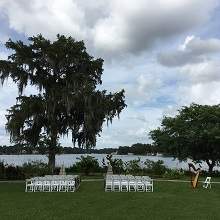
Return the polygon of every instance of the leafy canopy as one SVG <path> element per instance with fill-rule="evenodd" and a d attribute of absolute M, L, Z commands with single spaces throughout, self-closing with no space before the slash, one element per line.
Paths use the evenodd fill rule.
<path fill-rule="evenodd" d="M 26 44 L 21 41 L 14 42 L 10 40 L 6 43 L 6 47 L 14 53 L 8 57 L 8 60 L 0 60 L 0 80 L 3 85 L 6 79 L 10 78 L 17 84 L 19 93 L 17 100 L 17 104 L 11 107 L 7 116 L 7 123 L 6 128 L 10 134 L 11 141 L 18 142 L 22 141 L 36 145 L 42 132 L 47 134 L 53 140 L 51 145 L 56 144 L 59 137 L 71 133 L 73 142 L 88 148 L 96 145 L 96 138 L 102 130 L 102 126 L 105 121 L 111 122 L 114 117 L 119 115 L 125 106 L 124 97 L 124 90 L 114 93 L 109 93 L 105 90 L 98 90 L 96 87 L 102 84 L 101 78 L 103 71 L 103 59 L 95 59 L 87 53 L 83 41 L 76 41 L 72 38 L 61 35 L 57 35 L 57 39 L 52 42 L 41 35 L 29 38 L 29 44 Z M 38 93 L 34 95 L 24 96 L 24 88 L 30 85 L 37 89 Z"/>
<path fill-rule="evenodd" d="M 195 161 L 206 161 L 206 162 L 211 170 L 215 164 L 216 165 L 220 159 L 220 105 L 212 105 L 214 106 L 204 105 L 192 104 L 188 107 L 183 107 L 175 117 L 165 117 L 162 121 L 161 128 L 159 128 L 150 132 L 151 137 L 153 140 L 155 145 L 160 148 L 163 152 L 172 154 L 182 160 L 189 158 L 193 159 Z"/>

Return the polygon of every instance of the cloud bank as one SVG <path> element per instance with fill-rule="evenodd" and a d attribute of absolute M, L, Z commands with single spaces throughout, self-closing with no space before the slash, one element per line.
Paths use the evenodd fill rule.
<path fill-rule="evenodd" d="M 92 0 L 88 1 L 84 0 L 30 0 L 21 0 L 17 1 L 11 0 L 2 0 L 0 4 L 0 11 L 8 19 L 9 27 L 20 33 L 23 33 L 29 36 L 41 33 L 53 39 L 57 33 L 61 33 L 71 35 L 77 39 L 85 39 L 89 46 L 97 51 L 102 55 L 107 57 L 119 55 L 124 56 L 125 53 L 133 53 L 135 54 L 153 46 L 158 41 L 162 41 L 169 37 L 173 37 L 184 32 L 201 25 L 209 19 L 211 13 L 216 6 L 216 1 L 212 0 L 207 1 L 203 0 L 168 0 L 164 1 L 158 0 L 150 1 L 152 0 L 110 0 Z"/>
<path fill-rule="evenodd" d="M 159 63 L 165 66 L 170 67 L 174 67 L 183 66 L 187 64 L 199 63 L 204 62 L 207 60 L 209 54 L 210 55 L 220 52 L 220 39 L 213 38 L 204 40 L 194 36 L 188 36 L 185 40 L 183 44 L 179 46 L 177 50 L 169 52 L 165 52 L 161 53 L 158 55 L 158 59 Z"/>

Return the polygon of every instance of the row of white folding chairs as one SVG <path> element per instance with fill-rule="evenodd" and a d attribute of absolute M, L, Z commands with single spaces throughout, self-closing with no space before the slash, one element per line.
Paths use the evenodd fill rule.
<path fill-rule="evenodd" d="M 106 176 L 105 189 L 106 193 L 107 191 L 120 192 L 153 192 L 153 180 L 147 176 L 135 176 L 127 175 L 129 176 L 121 175 L 112 175 L 110 176 Z"/>
<path fill-rule="evenodd" d="M 77 175 L 46 175 L 43 177 L 33 177 L 36 178 L 49 179 L 51 180 L 60 179 L 58 180 L 65 179 L 63 180 L 76 179 L 80 177 Z"/>
<path fill-rule="evenodd" d="M 152 179 L 148 176 L 140 176 L 126 175 L 106 175 L 106 179 L 120 179 L 118 180 L 123 179 Z"/>
<path fill-rule="evenodd" d="M 128 191 L 137 191 L 142 192 L 144 191 L 149 192 L 153 192 L 153 180 L 146 176 L 140 177 L 139 175 L 138 177 L 130 176 L 130 175 L 125 177 L 123 174 L 123 176 L 119 176 L 113 175 L 115 176 L 108 177 L 106 178 L 106 182 L 105 191 L 123 191 L 121 192 Z"/>
<path fill-rule="evenodd" d="M 79 186 L 79 181 L 76 180 L 76 177 L 66 178 L 61 178 L 41 177 L 34 177 L 36 178 L 28 179 L 26 181 L 26 186 L 25 191 L 28 192 L 39 192 L 37 191 L 44 192 L 54 192 L 52 191 L 61 192 L 74 192 Z"/>
<path fill-rule="evenodd" d="M 123 181 L 121 180 L 134 181 L 145 181 L 143 182 L 149 181 L 149 182 L 153 180 L 150 177 L 146 176 L 140 176 L 124 175 L 107 175 L 106 178 L 106 180 L 114 180 L 118 181 L 116 180 Z"/>
<path fill-rule="evenodd" d="M 57 175 L 47 175 L 43 177 L 34 177 L 29 180 L 34 180 L 34 181 L 38 180 L 39 181 L 43 181 L 47 180 L 47 181 L 62 180 L 78 180 L 80 179 L 78 175 L 59 175 L 61 176 Z"/>

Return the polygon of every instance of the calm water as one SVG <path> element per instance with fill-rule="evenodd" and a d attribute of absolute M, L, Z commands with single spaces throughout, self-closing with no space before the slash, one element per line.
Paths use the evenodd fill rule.
<path fill-rule="evenodd" d="M 189 160 L 186 162 L 180 162 L 176 159 L 171 158 L 173 157 L 153 156 L 146 156 L 126 155 L 113 155 L 113 158 L 119 158 L 123 160 L 125 162 L 131 160 L 140 158 L 142 163 L 143 162 L 147 159 L 155 161 L 159 160 L 163 160 L 165 165 L 169 168 L 175 168 L 180 169 L 180 168 L 184 169 L 188 169 L 188 162 L 192 162 Z M 26 162 L 37 161 L 41 161 L 47 163 L 48 159 L 46 155 L 0 155 L 0 161 L 4 161 L 6 164 L 11 165 L 21 165 L 25 163 Z M 64 164 L 65 167 L 68 167 L 75 163 L 81 155 L 86 156 L 85 154 L 64 154 L 62 155 L 57 155 L 56 158 L 56 165 L 59 166 L 63 164 Z M 104 158 L 106 162 L 106 154 L 89 154 L 99 160 L 100 166 L 102 163 L 103 158 Z M 207 169 L 207 165 L 203 162 L 202 167 L 203 169 Z"/>

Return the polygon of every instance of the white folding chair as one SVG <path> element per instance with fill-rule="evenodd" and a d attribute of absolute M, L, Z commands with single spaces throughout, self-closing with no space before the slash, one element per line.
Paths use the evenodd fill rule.
<path fill-rule="evenodd" d="M 58 180 L 52 180 L 51 183 L 51 191 L 57 191 L 58 192 L 60 188 L 60 184 Z"/>
<path fill-rule="evenodd" d="M 34 184 L 32 179 L 26 179 L 26 185 L 25 192 L 33 192 L 34 190 Z"/>
<path fill-rule="evenodd" d="M 121 183 L 119 179 L 113 179 L 113 191 L 116 192 L 120 192 Z"/>
<path fill-rule="evenodd" d="M 143 181 L 145 185 L 145 191 L 148 192 L 153 192 L 153 179 L 150 178 L 146 176 L 141 177 L 143 178 Z"/>
<path fill-rule="evenodd" d="M 124 179 L 121 180 L 121 185 L 120 188 L 121 186 L 120 191 L 123 192 L 128 192 L 128 180 L 124 178 Z"/>
<path fill-rule="evenodd" d="M 139 192 L 144 192 L 145 190 L 145 185 L 142 179 L 140 178 L 138 178 L 136 184 L 136 191 Z"/>
<path fill-rule="evenodd" d="M 47 180 L 44 180 L 43 183 L 43 191 L 46 192 L 50 192 L 51 190 L 51 181 Z"/>
<path fill-rule="evenodd" d="M 42 182 L 39 178 L 39 180 L 34 180 L 33 185 L 34 183 L 34 192 L 39 191 L 43 191 L 43 180 Z"/>
<path fill-rule="evenodd" d="M 207 188 L 205 189 L 210 188 L 211 188 L 211 177 L 206 177 L 206 178 L 203 184 L 203 188 Z"/>
<path fill-rule="evenodd" d="M 59 191 L 62 192 L 66 192 L 67 190 L 67 180 L 63 179 L 64 180 L 59 180 Z"/>
<path fill-rule="evenodd" d="M 107 178 L 105 184 L 105 190 L 106 192 L 114 190 L 113 189 L 113 182 L 111 178 Z"/>
<path fill-rule="evenodd" d="M 68 180 L 67 183 L 66 191 L 74 192 L 75 190 L 75 180 Z"/>
<path fill-rule="evenodd" d="M 131 191 L 136 192 L 136 180 L 134 178 L 130 178 L 132 179 L 129 179 L 129 192 L 133 192 Z"/>

